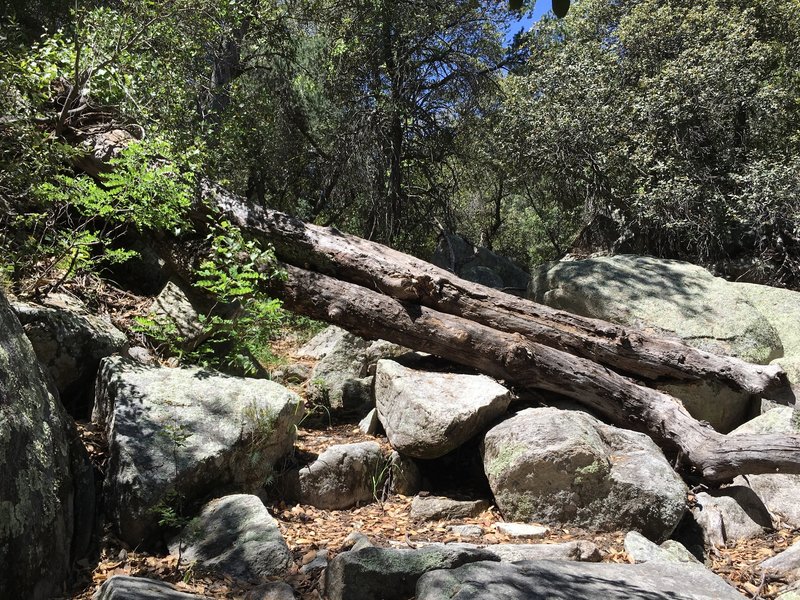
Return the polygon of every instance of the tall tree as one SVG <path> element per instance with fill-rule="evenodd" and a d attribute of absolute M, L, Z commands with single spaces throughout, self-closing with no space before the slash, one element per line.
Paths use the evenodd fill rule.
<path fill-rule="evenodd" d="M 506 152 L 509 162 L 522 158 L 527 167 L 527 184 L 536 187 L 543 202 L 567 208 L 581 204 L 585 211 L 584 224 L 601 215 L 599 231 L 608 247 L 712 263 L 737 261 L 741 268 L 730 274 L 794 285 L 800 284 L 800 221 L 798 215 L 800 172 L 797 168 L 800 82 L 797 77 L 800 22 L 795 2 L 784 0 L 749 2 L 648 0 L 620 3 L 584 0 L 562 21 L 543 21 L 529 37 L 531 58 L 526 71 L 509 79 L 503 137 L 512 143 Z"/>
<path fill-rule="evenodd" d="M 328 91 L 339 116 L 334 155 L 358 173 L 359 181 L 341 182 L 341 193 L 331 197 L 323 212 L 332 221 L 358 205 L 357 218 L 366 237 L 408 245 L 413 243 L 421 225 L 431 224 L 433 215 L 441 212 L 447 199 L 440 171 L 447 157 L 455 153 L 454 141 L 464 116 L 480 112 L 494 86 L 504 57 L 499 28 L 508 14 L 504 6 L 490 1 L 465 0 L 443 3 L 426 0 L 330 2 L 319 21 L 328 41 Z"/>

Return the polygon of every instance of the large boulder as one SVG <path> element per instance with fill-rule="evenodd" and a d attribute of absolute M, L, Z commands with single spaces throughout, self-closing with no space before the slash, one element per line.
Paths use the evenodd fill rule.
<path fill-rule="evenodd" d="M 95 593 L 92 597 L 93 600 L 205 600 L 205 597 L 179 591 L 170 584 L 145 578 L 117 575 L 106 580 Z"/>
<path fill-rule="evenodd" d="M 0 289 L 0 566 L 0 600 L 30 599 L 37 600 L 59 596 L 73 560 L 80 558 L 92 526 L 91 519 L 94 511 L 92 473 L 85 450 L 79 440 L 73 424 L 56 395 L 52 394 L 45 380 L 46 376 L 20 323 Z M 88 517 L 88 521 L 80 520 L 81 515 Z"/>
<path fill-rule="evenodd" d="M 96 386 L 97 396 L 93 419 L 106 429 L 109 448 L 109 464 L 104 486 L 106 512 L 120 539 L 133 546 L 153 544 L 159 539 L 159 516 L 181 504 L 185 506 L 216 490 L 232 486 L 242 492 L 256 491 L 272 478 L 275 461 L 292 449 L 297 424 L 303 416 L 302 402 L 297 395 L 272 381 L 226 376 L 203 368 L 180 368 L 148 367 L 127 359 L 112 357 L 102 362 Z"/>
<path fill-rule="evenodd" d="M 368 412 L 369 401 L 365 401 L 364 390 L 371 387 L 371 381 L 367 382 L 367 353 L 370 343 L 362 338 L 338 328 L 329 328 L 317 336 L 321 338 L 317 346 L 314 346 L 316 337 L 308 344 L 322 356 L 311 374 L 308 391 L 313 402 L 333 409 L 357 412 L 365 406 Z M 309 353 L 314 354 L 313 350 Z"/>
<path fill-rule="evenodd" d="M 779 364 L 786 372 L 792 384 L 800 390 L 800 324 L 800 292 L 756 284 L 742 283 L 735 283 L 735 287 L 770 323 L 779 334 L 783 351 L 782 356 L 773 359 L 772 363 Z"/>
<path fill-rule="evenodd" d="M 384 340 L 368 341 L 335 326 L 330 326 L 316 335 L 297 351 L 297 357 L 319 361 L 314 368 L 309 380 L 308 391 L 310 398 L 313 402 L 346 414 L 364 416 L 374 405 L 372 386 L 376 362 L 382 358 L 397 357 L 409 353 L 408 349 Z"/>
<path fill-rule="evenodd" d="M 796 528 L 800 528 L 800 474 L 748 474 L 734 479 L 734 484 L 747 487 L 753 491 L 767 509 L 784 523 Z M 782 407 L 769 411 L 734 430 L 730 435 L 747 434 L 772 434 L 787 433 L 800 434 L 800 426 L 794 418 L 796 414 L 791 407 Z"/>
<path fill-rule="evenodd" d="M 383 483 L 389 474 L 389 461 L 383 456 L 380 446 L 375 442 L 361 442 L 351 444 L 335 445 L 328 448 L 310 464 L 299 469 L 293 470 L 284 475 L 285 493 L 290 499 L 319 508 L 334 510 L 348 508 L 357 504 L 372 501 L 381 493 Z"/>
<path fill-rule="evenodd" d="M 676 337 L 691 346 L 711 352 L 736 356 L 753 363 L 766 364 L 784 353 L 780 336 L 768 319 L 748 301 L 748 296 L 734 285 L 712 275 L 703 268 L 684 262 L 629 255 L 619 255 L 545 264 L 533 272 L 528 294 L 531 299 L 556 308 L 637 328 L 656 335 Z M 709 423 L 720 431 L 727 432 L 744 422 L 749 414 L 751 399 L 717 384 L 700 382 L 689 385 L 666 385 L 663 389 L 681 399 L 693 416 Z"/>
<path fill-rule="evenodd" d="M 483 247 L 475 246 L 461 236 L 449 234 L 442 234 L 430 262 L 435 265 L 448 270 L 467 280 L 487 286 L 506 290 L 519 295 L 523 295 L 530 279 L 529 274 L 510 260 Z"/>
<path fill-rule="evenodd" d="M 380 360 L 376 368 L 375 395 L 378 415 L 391 445 L 403 455 L 421 459 L 431 459 L 443 456 L 473 437 L 496 418 L 505 413 L 512 399 L 506 388 L 486 376 L 451 373 L 429 372 L 407 368 L 392 360 Z"/>
<path fill-rule="evenodd" d="M 62 402 L 69 413 L 78 418 L 88 417 L 92 404 L 92 386 L 101 358 L 125 351 L 127 344 L 127 337 L 116 328 L 106 316 L 93 314 L 80 302 L 62 294 L 50 294 L 41 305 L 14 301 L 12 305 L 37 356 L 55 383 Z"/>
<path fill-rule="evenodd" d="M 487 550 L 476 548 L 445 546 L 433 546 L 415 550 L 408 550 L 368 547 L 358 550 L 340 553 L 329 563 L 325 577 L 325 588 L 329 600 L 406 600 L 414 596 L 414 592 L 417 581 L 423 574 L 436 569 L 451 569 L 475 561 L 499 561 L 499 558 Z"/>
<path fill-rule="evenodd" d="M 687 488 L 668 463 L 659 449 L 647 436 L 606 425 L 586 413 L 548 408 L 529 408 L 500 423 L 487 432 L 482 447 L 484 468 L 497 504 L 506 520 L 569 524 L 601 530 L 634 529 L 653 539 L 664 539 L 670 535 L 685 511 Z"/>
<path fill-rule="evenodd" d="M 700 565 L 682 564 L 646 563 L 634 565 L 547 560 L 510 563 L 473 562 L 452 570 L 438 570 L 427 573 L 418 580 L 415 600 L 483 600 L 489 598 L 508 600 L 568 600 L 587 599 L 620 600 L 743 600 L 744 597 L 722 579 Z"/>
<path fill-rule="evenodd" d="M 212 569 L 221 574 L 250 581 L 264 582 L 269 576 L 283 574 L 292 562 L 291 554 L 276 522 L 257 495 L 237 494 L 213 500 L 204 506 L 199 515 L 191 521 L 179 536 L 170 545 L 170 552 L 180 556 L 188 563 L 195 562 L 203 567 Z"/>

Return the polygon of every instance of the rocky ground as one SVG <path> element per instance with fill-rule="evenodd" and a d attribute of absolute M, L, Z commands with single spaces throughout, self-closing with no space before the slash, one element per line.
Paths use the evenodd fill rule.
<path fill-rule="evenodd" d="M 411 516 L 412 497 L 391 495 L 358 507 L 342 510 L 324 510 L 301 504 L 288 504 L 276 497 L 268 507 L 277 522 L 295 561 L 288 574 L 280 579 L 289 583 L 301 600 L 323 599 L 320 577 L 321 571 L 313 566 L 323 558 L 329 560 L 352 545 L 348 537 L 354 532 L 364 533 L 377 547 L 416 548 L 431 542 L 467 542 L 485 545 L 521 541 L 496 530 L 503 519 L 494 505 L 475 517 L 425 522 L 415 521 Z M 105 580 L 115 575 L 134 575 L 172 583 L 177 589 L 214 598 L 246 598 L 255 585 L 208 571 L 192 564 L 179 563 L 175 555 L 154 555 L 131 548 L 109 534 L 103 538 L 100 559 L 96 564 L 84 562 L 70 599 L 89 599 Z M 783 528 L 755 538 L 728 544 L 710 553 L 706 565 L 749 598 L 773 599 L 785 582 L 765 579 L 757 564 L 800 541 L 800 530 Z M 296 445 L 297 454 L 317 455 L 330 446 L 365 441 L 377 441 L 388 454 L 391 448 L 383 435 L 374 436 L 363 433 L 356 423 L 329 422 L 313 427 L 299 427 Z M 595 543 L 604 562 L 634 562 L 623 547 L 625 532 L 594 532 L 571 528 L 550 529 L 537 543 L 557 543 L 581 540 Z M 101 430 L 88 421 L 79 424 L 82 439 L 95 464 L 102 470 L 106 457 L 105 441 Z M 297 345 L 291 340 L 284 340 L 276 345 L 288 363 L 300 360 L 292 354 Z M 475 525 L 482 531 L 480 537 L 465 537 L 450 530 L 453 525 Z M 304 396 L 304 386 L 295 385 L 293 390 Z"/>
<path fill-rule="evenodd" d="M 413 549 L 432 543 L 463 542 L 481 545 L 516 543 L 557 544 L 581 541 L 592 545 L 601 561 L 607 563 L 635 562 L 626 549 L 626 534 L 631 527 L 619 531 L 599 533 L 575 527 L 551 527 L 535 540 L 513 538 L 502 531 L 503 519 L 498 508 L 492 505 L 473 517 L 426 521 L 414 517 L 413 497 L 389 492 L 388 485 L 365 492 L 368 500 L 359 502 L 355 507 L 341 510 L 326 510 L 303 503 L 290 503 L 282 492 L 273 490 L 266 505 L 287 545 L 293 563 L 279 579 L 290 584 L 299 599 L 324 598 L 320 575 L 326 563 L 353 546 L 355 533 L 366 536 L 372 545 L 382 548 Z M 435 388 L 436 377 L 451 378 L 451 369 L 445 364 L 425 365 L 429 372 L 438 374 L 432 380 L 419 381 L 393 361 L 382 361 L 384 366 L 376 366 L 377 359 L 395 351 L 386 347 L 375 348 L 362 340 L 345 339 L 342 343 L 360 359 L 373 361 L 369 377 L 358 369 L 348 374 L 352 360 L 345 355 L 344 362 L 327 361 L 326 369 L 321 369 L 322 363 L 300 354 L 298 339 L 288 337 L 277 342 L 273 348 L 280 360 L 273 373 L 275 378 L 300 396 L 294 403 L 304 402 L 309 416 L 301 419 L 302 411 L 290 410 L 298 423 L 296 442 L 292 451 L 293 464 L 276 469 L 284 474 L 314 460 L 331 447 L 367 442 L 385 457 L 404 444 L 410 456 L 419 451 L 416 440 L 391 437 L 391 407 L 383 405 L 386 429 L 392 439 L 392 445 L 380 429 L 376 435 L 365 434 L 359 423 L 365 404 L 356 405 L 358 416 L 347 417 L 348 411 L 321 409 L 320 398 L 353 383 L 349 393 L 360 403 L 363 390 L 374 390 L 373 383 L 364 383 L 374 375 L 376 382 L 390 375 L 399 381 L 407 380 L 413 401 L 417 390 Z M 249 582 L 206 570 L 200 566 L 172 555 L 148 553 L 126 544 L 108 531 L 101 537 L 98 561 L 81 561 L 77 580 L 66 598 L 90 598 L 105 581 L 116 575 L 133 575 L 171 583 L 178 589 L 212 598 L 235 598 L 264 599 Z M 745 597 L 771 599 L 777 597 L 787 582 L 765 576 L 759 563 L 800 542 L 800 531 L 775 520 L 772 516 L 773 529 L 746 539 L 732 535 L 737 541 L 724 542 L 707 551 L 706 566 L 739 590 Z M 98 292 L 98 304 L 104 306 L 117 328 L 130 332 L 130 318 L 145 309 L 146 299 L 122 293 L 103 296 Z M 105 474 L 109 451 L 104 428 L 85 419 L 78 422 L 81 438 L 97 470 Z M 444 486 L 422 486 L 438 495 L 489 498 L 492 493 L 483 483 L 469 490 L 470 477 Z M 702 502 L 709 502 L 705 488 L 695 488 L 688 495 L 687 502 L 701 513 L 713 514 Z M 113 357 L 105 363 L 116 366 L 103 379 L 107 388 L 130 367 Z M 682 511 L 686 489 L 681 481 L 674 503 Z M 547 432 L 549 420 L 539 423 L 534 419 L 518 429 L 526 431 L 536 424 Z M 291 448 L 291 436 L 283 436 L 286 442 L 280 453 L 287 453 Z M 461 463 L 451 461 L 449 469 L 460 472 Z M 457 395 L 464 389 L 451 381 L 450 387 Z M 58 384 L 64 388 L 74 382 L 55 378 Z M 142 344 L 144 338 L 129 338 L 131 345 Z M 57 353 L 51 362 L 61 364 L 64 357 Z M 450 435 L 437 437 L 434 442 L 450 441 Z M 450 452 L 450 448 L 439 448 L 437 456 Z M 472 526 L 469 534 L 455 526 Z M 506 421 L 522 418 L 525 409 Z M 448 388 L 436 391 L 439 396 L 447 396 Z M 109 335 L 109 346 L 117 343 L 117 339 Z M 458 407 L 461 399 L 457 397 L 450 407 Z M 536 408 L 538 416 L 551 409 Z M 185 370 L 161 369 L 172 374 Z M 92 398 L 85 394 L 82 401 L 91 403 Z M 323 376 L 328 378 L 328 383 L 320 387 Z M 172 399 L 167 398 L 164 405 L 173 405 Z M 114 352 L 113 348 L 101 354 L 105 356 Z M 475 454 L 476 448 L 473 443 L 469 451 Z M 273 383 L 261 381 L 256 387 Z M 526 399 L 521 406 L 533 405 Z M 397 406 L 405 406 L 407 397 Z M 649 502 L 638 497 L 639 504 Z M 417 412 L 426 413 L 424 405 Z M 128 522 L 137 523 L 135 515 Z M 421 430 L 429 432 L 427 423 Z M 422 455 L 418 459 L 436 458 Z M 81 404 L 71 407 L 80 411 Z M 673 523 L 664 530 L 672 531 Z M 617 447 L 609 450 L 617 455 Z M 608 458 L 613 464 L 617 456 Z M 401 414 L 399 420 L 408 418 Z"/>

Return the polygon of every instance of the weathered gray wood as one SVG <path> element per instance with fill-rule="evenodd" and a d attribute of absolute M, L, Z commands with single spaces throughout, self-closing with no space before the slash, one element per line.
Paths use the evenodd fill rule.
<path fill-rule="evenodd" d="M 217 187 L 207 186 L 203 196 L 241 230 L 269 241 L 282 261 L 351 282 L 400 300 L 409 301 L 482 324 L 497 330 L 519 334 L 528 340 L 590 360 L 636 378 L 656 382 L 704 381 L 715 380 L 735 390 L 767 397 L 779 396 L 789 386 L 784 373 L 778 365 L 753 365 L 732 357 L 719 356 L 692 348 L 678 341 L 648 336 L 636 330 L 554 309 L 464 280 L 445 270 L 382 245 L 337 231 L 308 224 L 279 212 L 256 206 Z"/>
<path fill-rule="evenodd" d="M 726 436 L 695 420 L 674 397 L 643 386 L 592 361 L 534 342 L 519 334 L 505 332 L 456 316 L 439 312 L 411 301 L 398 300 L 355 284 L 287 265 L 287 280 L 273 283 L 272 291 L 281 297 L 288 308 L 311 317 L 336 324 L 366 338 L 381 338 L 416 349 L 436 354 L 520 386 L 551 391 L 570 397 L 620 426 L 645 432 L 664 448 L 680 450 L 683 461 L 697 470 L 708 482 L 721 482 L 743 473 L 800 473 L 800 435 L 776 435 Z"/>

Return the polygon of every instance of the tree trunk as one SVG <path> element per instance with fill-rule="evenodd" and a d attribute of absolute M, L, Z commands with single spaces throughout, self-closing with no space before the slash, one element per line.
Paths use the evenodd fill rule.
<path fill-rule="evenodd" d="M 458 278 L 450 272 L 382 245 L 342 233 L 334 229 L 310 225 L 281 213 L 253 205 L 216 187 L 206 186 L 203 196 L 223 212 L 226 218 L 243 231 L 267 241 L 273 245 L 279 258 L 285 262 L 347 281 L 402 301 L 412 302 L 504 332 L 517 334 L 527 340 L 581 357 L 635 378 L 657 383 L 716 381 L 734 390 L 766 397 L 776 397 L 788 390 L 788 381 L 778 365 L 752 365 L 736 358 L 715 355 L 689 347 L 678 341 L 648 336 L 636 330 L 554 309 Z"/>
<path fill-rule="evenodd" d="M 758 435 L 726 436 L 695 420 L 678 400 L 664 393 L 642 386 L 591 361 L 529 340 L 518 334 L 505 332 L 456 316 L 439 312 L 411 301 L 401 301 L 354 284 L 286 264 L 286 281 L 274 282 L 272 292 L 281 297 L 288 309 L 336 324 L 366 338 L 380 338 L 441 356 L 520 386 L 552 391 L 569 397 L 621 427 L 645 432 L 663 447 L 679 451 L 683 462 L 695 468 L 707 482 L 722 482 L 742 473 L 800 473 L 800 435 Z"/>

